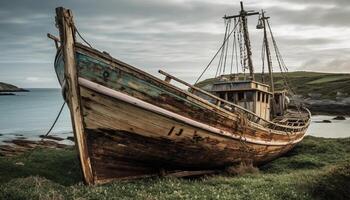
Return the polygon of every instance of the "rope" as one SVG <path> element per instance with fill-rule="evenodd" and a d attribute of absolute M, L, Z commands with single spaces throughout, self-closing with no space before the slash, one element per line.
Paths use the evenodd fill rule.
<path fill-rule="evenodd" d="M 226 44 L 226 39 L 227 41 L 229 37 L 227 37 L 228 27 L 228 22 L 227 24 L 225 19 L 225 21 L 226 25 L 224 38 L 223 43 L 223 48 L 222 48 L 220 57 L 216 73 L 215 77 L 217 77 L 217 75 L 220 75 L 223 63 L 225 49 L 227 45 Z"/>
<path fill-rule="evenodd" d="M 223 74 L 225 74 L 226 63 L 228 50 L 229 44 L 229 38 L 227 38 L 227 42 L 225 52 L 225 56 L 223 70 Z M 230 32 L 231 26 L 231 20 L 228 20 L 227 24 L 228 22 L 228 28 L 227 32 Z"/>
<path fill-rule="evenodd" d="M 223 48 L 224 44 L 221 45 L 221 46 L 213 57 L 209 63 L 205 68 L 201 74 L 196 81 L 195 84 L 200 80 L 203 75 L 207 70 L 210 66 L 211 64 L 219 53 L 222 48 Z M 237 23 L 230 33 L 227 38 L 229 38 L 236 28 L 237 27 Z"/>
<path fill-rule="evenodd" d="M 90 45 L 91 44 L 87 42 L 81 35 L 77 28 L 73 25 L 74 30 L 83 41 L 91 48 L 94 48 Z"/>
<path fill-rule="evenodd" d="M 52 130 L 53 129 L 61 114 L 66 103 L 65 101 L 62 105 L 58 114 L 56 117 L 56 118 L 50 128 L 44 136 L 44 138 L 49 135 Z"/>
<path fill-rule="evenodd" d="M 232 74 L 233 62 L 234 55 L 235 43 L 236 37 L 236 33 L 234 32 L 233 40 L 232 45 L 232 53 L 231 57 L 230 70 L 230 74 Z"/>
<path fill-rule="evenodd" d="M 273 35 L 270 25 L 268 20 L 266 20 L 274 47 L 275 52 L 276 56 L 276 58 L 278 62 L 282 77 L 284 81 L 285 86 L 289 92 L 293 95 L 295 95 L 296 94 L 293 88 L 290 86 L 289 79 L 285 72 L 288 72 L 288 68 L 286 66 L 279 50 L 276 42 Z M 301 113 L 301 111 L 300 106 L 304 106 L 302 104 L 300 105 L 296 105 L 296 107 L 299 113 Z"/>

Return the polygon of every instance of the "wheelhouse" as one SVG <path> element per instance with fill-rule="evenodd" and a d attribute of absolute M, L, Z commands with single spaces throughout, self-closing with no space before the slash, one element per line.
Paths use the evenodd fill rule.
<path fill-rule="evenodd" d="M 245 108 L 253 112 L 262 118 L 270 121 L 270 102 L 273 94 L 269 90 L 270 86 L 265 84 L 250 80 L 245 80 L 233 81 L 221 80 L 221 81 L 214 83 L 211 88 L 210 92 L 219 97 L 226 100 Z"/>

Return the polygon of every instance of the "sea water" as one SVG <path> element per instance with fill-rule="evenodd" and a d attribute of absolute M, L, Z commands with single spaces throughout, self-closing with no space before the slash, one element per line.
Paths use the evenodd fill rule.
<path fill-rule="evenodd" d="M 64 101 L 62 97 L 60 89 L 29 89 L 31 92 L 21 92 L 11 96 L 0 96 L 0 135 L 0 141 L 9 140 L 16 138 L 39 139 L 39 136 L 44 134 L 47 132 L 54 121 L 58 113 L 60 108 Z M 332 120 L 333 116 L 313 116 L 311 124 L 307 132 L 307 134 L 320 137 L 329 137 L 333 138 L 340 137 L 350 137 L 350 118 L 343 120 Z M 72 136 L 72 128 L 68 109 L 66 105 L 51 134 L 65 139 L 69 136 Z M 318 123 L 323 120 L 331 120 L 333 123 Z"/>
<path fill-rule="evenodd" d="M 64 101 L 62 97 L 60 89 L 29 89 L 31 92 L 22 92 L 14 93 L 17 95 L 0 96 L 0 135 L 1 133 L 0 140 L 7 140 L 17 138 L 38 139 L 40 135 L 45 134 L 49 129 L 53 123 Z M 72 128 L 70 118 L 69 111 L 66 105 L 62 112 L 62 113 L 50 135 L 53 135 L 61 137 L 65 139 L 69 136 L 72 136 Z"/>

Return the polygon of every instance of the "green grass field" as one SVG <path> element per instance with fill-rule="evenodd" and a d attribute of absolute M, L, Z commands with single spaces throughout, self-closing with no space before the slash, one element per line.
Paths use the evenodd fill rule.
<path fill-rule="evenodd" d="M 125 199 L 259 199 L 263 200 L 274 199 L 350 199 L 350 138 L 340 139 L 329 139 L 307 136 L 303 141 L 287 154 L 263 166 L 256 173 L 244 173 L 236 176 L 225 174 L 195 179 L 158 178 L 139 180 L 128 182 L 116 182 L 99 186 L 85 186 L 81 181 L 81 175 L 76 154 L 73 149 L 69 150 L 37 149 L 32 152 L 10 158 L 0 157 L 0 199 Z"/>
<path fill-rule="evenodd" d="M 296 94 L 302 95 L 306 98 L 309 93 L 317 93 L 321 94 L 321 98 L 330 99 L 335 99 L 337 92 L 346 93 L 350 96 L 350 74 L 340 74 L 328 73 L 310 72 L 299 71 L 295 72 L 290 72 L 285 74 L 288 78 L 290 87 L 294 90 Z M 276 90 L 284 88 L 284 84 L 283 77 L 280 73 L 274 73 L 274 79 Z M 197 86 L 204 87 L 209 84 L 213 83 L 216 79 L 207 79 L 198 83 Z M 256 80 L 261 82 L 261 74 L 256 74 Z M 264 82 L 269 83 L 269 79 L 267 77 Z"/>

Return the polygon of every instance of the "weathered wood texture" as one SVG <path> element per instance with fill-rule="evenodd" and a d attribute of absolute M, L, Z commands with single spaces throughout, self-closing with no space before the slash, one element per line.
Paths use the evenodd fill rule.
<path fill-rule="evenodd" d="M 95 179 L 102 182 L 107 179 L 118 178 L 135 177 L 146 174 L 153 174 L 160 173 L 161 170 L 193 170 L 214 169 L 223 168 L 240 163 L 243 160 L 251 160 L 257 164 L 270 160 L 290 149 L 294 145 L 280 146 L 270 146 L 253 144 L 238 140 L 234 140 L 196 128 L 139 108 L 135 106 L 97 93 L 88 89 L 82 88 L 81 91 L 84 108 L 84 120 L 86 125 L 89 150 L 93 166 Z"/>
<path fill-rule="evenodd" d="M 76 65 L 74 43 L 74 29 L 71 11 L 61 7 L 56 8 L 57 19 L 57 23 L 60 33 L 60 39 L 62 47 L 64 70 L 64 80 L 62 81 L 66 83 L 66 88 L 65 94 L 70 111 L 74 135 L 76 139 L 76 145 L 78 149 L 81 166 L 83 172 L 84 178 L 86 183 L 90 184 L 94 183 L 90 161 L 87 150 L 86 140 L 84 130 L 84 125 L 81 112 L 80 93 L 78 83 L 78 74 Z"/>

